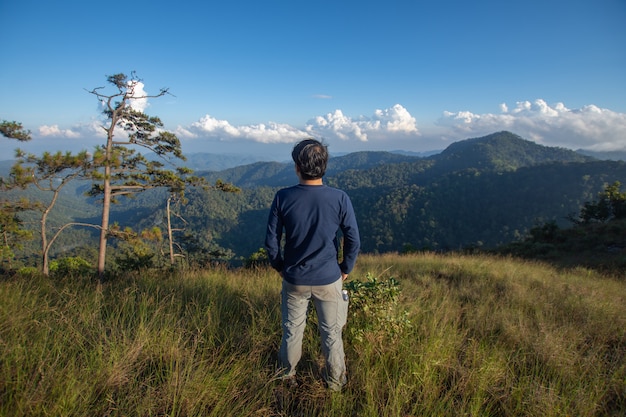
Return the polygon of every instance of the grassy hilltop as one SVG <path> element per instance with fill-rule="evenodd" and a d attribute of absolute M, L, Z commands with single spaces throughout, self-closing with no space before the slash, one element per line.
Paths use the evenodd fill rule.
<path fill-rule="evenodd" d="M 342 394 L 328 392 L 321 383 L 319 342 L 314 325 L 307 330 L 299 376 L 300 386 L 290 392 L 277 381 L 275 354 L 280 339 L 279 276 L 267 268 L 231 270 L 218 269 L 189 272 L 168 276 L 149 273 L 117 279 L 99 287 L 87 278 L 43 279 L 5 278 L 0 283 L 0 416 L 402 416 L 617 416 L 626 414 L 626 284 L 623 279 L 580 268 L 558 270 L 544 263 L 483 255 L 443 255 L 425 254 L 362 256 L 350 280 L 363 281 L 372 276 L 380 282 L 398 281 L 401 293 L 387 316 L 351 316 L 345 333 L 349 382 Z M 395 316 L 410 321 L 384 321 Z M 353 293 L 353 308 L 359 295 Z"/>

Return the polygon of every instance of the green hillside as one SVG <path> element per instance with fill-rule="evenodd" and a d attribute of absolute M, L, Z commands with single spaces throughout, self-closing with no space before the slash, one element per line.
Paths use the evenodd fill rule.
<path fill-rule="evenodd" d="M 218 179 L 231 183 L 243 188 L 250 188 L 266 186 L 273 187 L 284 187 L 294 184 L 295 177 L 293 163 L 265 162 L 258 162 L 215 172 L 200 172 L 211 184 Z M 408 161 L 417 161 L 419 157 L 401 155 L 387 152 L 356 152 L 341 156 L 330 158 L 326 174 L 327 178 L 335 176 L 344 171 L 361 170 L 367 170 L 374 167 L 400 163 Z"/>
<path fill-rule="evenodd" d="M 555 222 L 563 228 L 569 224 L 567 217 L 577 213 L 585 202 L 594 198 L 608 182 L 626 181 L 626 164 L 621 161 L 599 161 L 565 149 L 544 147 L 507 132 L 502 132 L 482 138 L 472 139 L 454 144 L 440 154 L 425 158 L 410 157 L 391 162 L 376 163 L 385 153 L 369 154 L 372 164 L 361 164 L 358 170 L 350 164 L 358 154 L 335 158 L 334 165 L 344 167 L 339 171 L 329 170 L 326 180 L 327 184 L 345 189 L 353 200 L 362 232 L 363 251 L 368 252 L 382 252 L 427 249 L 448 251 L 466 248 L 491 248 L 524 238 L 532 228 L 547 222 Z M 225 177 L 245 188 L 241 196 L 223 196 L 224 203 L 238 206 L 251 194 L 257 195 L 266 187 L 270 187 L 264 194 L 266 207 L 261 201 L 234 224 L 210 215 L 204 219 L 207 230 L 218 231 L 223 237 L 220 243 L 236 253 L 250 253 L 262 245 L 263 226 L 273 191 L 276 187 L 291 185 L 296 181 L 291 164 L 286 164 L 280 174 L 251 183 L 244 167 L 237 167 L 238 176 Z M 215 173 L 211 179 L 217 178 L 223 173 Z M 279 169 L 279 165 L 272 164 L 273 169 Z"/>
<path fill-rule="evenodd" d="M 432 157 L 439 165 L 443 165 L 447 171 L 472 169 L 504 171 L 515 170 L 519 168 L 549 163 L 562 162 L 586 162 L 595 159 L 564 148 L 548 147 L 525 140 L 519 136 L 505 131 L 492 134 L 484 137 L 469 139 L 452 144 L 441 153 Z"/>

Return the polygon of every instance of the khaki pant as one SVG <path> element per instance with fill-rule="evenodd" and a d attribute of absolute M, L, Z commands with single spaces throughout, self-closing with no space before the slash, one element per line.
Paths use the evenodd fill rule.
<path fill-rule="evenodd" d="M 321 286 L 301 286 L 293 285 L 283 280 L 281 296 L 282 300 L 281 308 L 283 333 L 280 349 L 280 356 L 281 364 L 284 370 L 284 377 L 295 376 L 297 363 L 301 360 L 303 334 L 305 329 L 309 300 L 313 301 L 317 313 L 322 349 L 326 365 L 324 378 L 329 388 L 335 390 L 340 390 L 346 382 L 346 372 L 345 357 L 342 336 L 342 332 L 347 320 L 348 302 L 342 298 L 342 281 L 340 277 L 335 283 Z"/>

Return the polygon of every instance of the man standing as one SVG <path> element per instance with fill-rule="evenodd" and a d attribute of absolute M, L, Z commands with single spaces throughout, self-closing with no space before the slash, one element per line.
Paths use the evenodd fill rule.
<path fill-rule="evenodd" d="M 304 139 L 293 148 L 292 157 L 300 184 L 279 190 L 274 197 L 268 220 L 265 243 L 271 264 L 282 276 L 281 306 L 283 334 L 279 353 L 284 379 L 295 383 L 296 367 L 301 357 L 303 335 L 305 327 L 309 300 L 313 300 L 317 314 L 323 354 L 326 365 L 324 379 L 331 390 L 340 391 L 346 382 L 346 371 L 342 332 L 347 319 L 348 300 L 342 297 L 342 284 L 354 267 L 360 246 L 359 232 L 351 201 L 344 191 L 326 186 L 322 181 L 328 163 L 328 151 L 325 145 L 314 139 Z M 339 263 L 337 234 L 340 229 L 343 236 L 343 260 Z M 284 254 L 280 250 L 284 230 L 285 235 Z"/>

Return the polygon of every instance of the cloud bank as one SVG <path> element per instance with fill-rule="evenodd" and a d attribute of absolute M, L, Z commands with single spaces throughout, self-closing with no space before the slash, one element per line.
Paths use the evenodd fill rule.
<path fill-rule="evenodd" d="M 352 117 L 337 109 L 326 114 L 313 117 L 300 127 L 274 122 L 245 125 L 233 125 L 227 120 L 218 119 L 208 114 L 188 126 L 179 126 L 172 130 L 183 142 L 183 146 L 193 145 L 194 151 L 206 145 L 217 142 L 243 145 L 244 151 L 246 144 L 289 144 L 310 136 L 322 139 L 331 144 L 337 144 L 348 150 L 375 149 L 425 151 L 443 148 L 454 141 L 486 135 L 497 131 L 508 130 L 525 138 L 545 145 L 599 151 L 611 151 L 626 150 L 626 114 L 590 105 L 577 109 L 569 109 L 563 103 L 549 104 L 540 98 L 532 102 L 528 101 L 517 102 L 512 107 L 505 103 L 500 105 L 500 112 L 479 114 L 468 111 L 444 111 L 441 118 L 436 121 L 431 131 L 418 127 L 415 117 L 400 103 L 385 109 L 377 109 L 369 116 Z M 40 137 L 48 137 L 73 139 L 102 137 L 103 133 L 100 122 L 92 121 L 69 129 L 63 129 L 58 126 L 41 126 L 38 131 Z M 137 100 L 132 106 L 139 110 L 147 108 L 147 101 Z"/>
<path fill-rule="evenodd" d="M 306 137 L 317 137 L 332 141 L 338 140 L 343 141 L 366 142 L 371 139 L 382 140 L 388 135 L 418 136 L 419 132 L 417 128 L 416 119 L 402 106 L 397 104 L 391 108 L 382 110 L 376 110 L 371 117 L 361 116 L 355 119 L 345 115 L 340 109 L 311 119 L 301 128 L 272 122 L 265 124 L 234 126 L 225 120 L 216 119 L 208 114 L 188 127 L 179 126 L 175 132 L 182 138 L 200 138 L 224 141 L 241 140 L 247 140 L 263 143 L 293 143 Z"/>
<path fill-rule="evenodd" d="M 533 102 L 525 101 L 517 103 L 511 111 L 506 103 L 501 104 L 499 114 L 476 114 L 469 111 L 451 112 L 446 111 L 438 124 L 446 129 L 452 137 L 462 137 L 479 136 L 502 130 L 508 130 L 530 140 L 549 146 L 558 146 L 575 149 L 584 149 L 598 151 L 609 151 L 626 150 L 626 114 L 600 108 L 594 105 L 587 105 L 579 109 L 569 109 L 562 103 L 557 103 L 551 106 L 541 98 Z"/>

